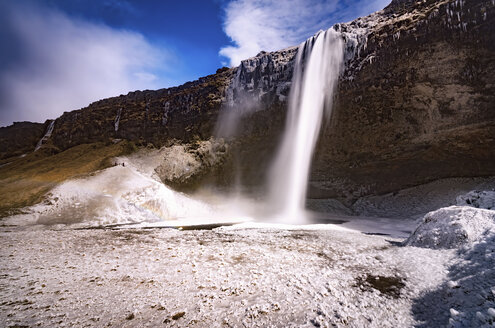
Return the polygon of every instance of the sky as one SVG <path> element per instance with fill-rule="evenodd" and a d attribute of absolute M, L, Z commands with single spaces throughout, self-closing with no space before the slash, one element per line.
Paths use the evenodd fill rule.
<path fill-rule="evenodd" d="M 82 108 L 97 100 L 139 90 L 164 88 L 179 85 L 209 74 L 224 66 L 237 66 L 241 60 L 254 56 L 261 51 L 272 51 L 299 44 L 322 28 L 326 29 L 339 22 L 345 22 L 384 8 L 391 0 L 0 0 L 0 126 L 6 126 L 19 121 L 43 122 L 60 116 L 63 112 Z"/>

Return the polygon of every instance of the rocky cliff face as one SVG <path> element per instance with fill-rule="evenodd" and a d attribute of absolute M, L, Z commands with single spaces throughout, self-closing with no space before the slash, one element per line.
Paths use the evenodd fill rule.
<path fill-rule="evenodd" d="M 395 0 L 382 11 L 349 23 L 335 25 L 346 41 L 346 66 L 340 81 L 332 120 L 322 131 L 313 164 L 310 193 L 312 197 L 344 197 L 351 200 L 363 195 L 387 192 L 445 177 L 495 175 L 495 2 L 490 0 L 446 0 L 430 1 Z M 227 184 L 235 180 L 248 185 L 261 185 L 267 168 L 276 150 L 284 122 L 292 75 L 294 57 L 297 51 L 296 47 L 270 53 L 263 52 L 232 69 L 221 69 L 215 74 L 179 87 L 154 91 L 139 91 L 97 102 L 83 109 L 66 113 L 56 120 L 51 142 L 57 149 L 62 150 L 84 143 L 125 139 L 158 146 L 207 140 L 223 128 L 216 123 L 218 117 L 234 115 L 236 128 L 228 133 L 230 160 L 222 161 L 223 169 L 216 168 L 213 178 L 201 171 L 201 179 Z M 15 149 L 10 138 L 0 139 L 3 149 Z M 10 134 L 2 127 L 0 136 Z M 44 134 L 33 128 L 33 134 Z"/>
<path fill-rule="evenodd" d="M 15 156 L 20 156 L 28 152 L 33 151 L 37 143 L 42 137 L 49 123 L 44 124 L 27 122 L 16 122 L 12 125 L 8 127 L 0 128 L 0 161 Z"/>
<path fill-rule="evenodd" d="M 313 184 L 323 195 L 334 192 L 349 193 L 352 198 L 363 194 L 386 192 L 444 177 L 494 175 L 495 169 L 495 1 L 394 1 L 383 12 L 341 26 L 342 30 L 352 32 L 366 28 L 366 44 L 349 63 L 337 96 L 337 107 L 332 126 L 324 130 L 314 163 Z"/>
<path fill-rule="evenodd" d="M 53 151 L 62 151 L 77 145 L 95 142 L 110 142 L 116 139 L 125 139 L 146 145 L 152 143 L 158 146 L 170 143 L 176 140 L 186 142 L 197 140 L 207 139 L 212 135 L 216 120 L 216 116 L 224 100 L 225 90 L 232 78 L 232 70 L 225 68 L 218 70 L 216 74 L 201 78 L 196 81 L 187 83 L 181 86 L 153 91 L 149 90 L 130 92 L 129 94 L 97 101 L 84 108 L 65 113 L 55 120 L 53 132 L 46 144 L 50 146 Z M 37 144 L 46 132 L 51 121 L 42 124 L 26 122 L 16 123 L 12 126 L 0 128 L 0 159 L 34 151 Z"/>
<path fill-rule="evenodd" d="M 78 144 L 113 139 L 124 139 L 146 143 L 152 143 L 158 146 L 165 144 L 174 139 L 185 141 L 189 141 L 197 139 L 208 139 L 212 133 L 218 111 L 224 98 L 224 91 L 230 81 L 232 72 L 228 69 L 218 70 L 216 75 L 211 75 L 178 87 L 153 91 L 138 91 L 93 103 L 86 108 L 64 114 L 56 120 L 55 127 L 52 138 L 53 143 L 62 150 Z"/>
<path fill-rule="evenodd" d="M 495 174 L 495 23 L 495 3 L 491 1 L 417 1 L 395 0 L 382 11 L 346 24 L 338 24 L 335 28 L 341 32 L 346 40 L 346 66 L 341 78 L 331 121 L 322 131 L 313 164 L 310 193 L 312 197 L 344 197 L 351 200 L 363 195 L 389 192 L 440 178 L 462 176 L 486 176 Z M 242 63 L 238 70 L 247 70 L 256 74 L 236 74 L 240 81 L 231 84 L 255 97 L 261 93 L 264 100 L 271 99 L 270 105 L 260 104 L 263 111 L 254 113 L 244 122 L 243 131 L 249 131 L 248 137 L 257 136 L 241 151 L 239 163 L 246 182 L 263 180 L 262 170 L 252 172 L 254 167 L 275 151 L 285 112 L 278 109 L 286 94 L 279 90 L 290 90 L 290 80 L 280 77 L 280 72 L 291 72 L 296 48 L 262 55 Z M 262 126 L 262 136 L 257 135 L 256 126 Z M 274 64 L 275 68 L 265 69 L 267 61 Z M 270 113 L 268 125 L 266 113 Z"/>

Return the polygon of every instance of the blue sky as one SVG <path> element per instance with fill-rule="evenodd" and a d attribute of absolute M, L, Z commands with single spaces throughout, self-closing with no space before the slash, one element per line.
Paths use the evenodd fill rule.
<path fill-rule="evenodd" d="M 143 0 L 0 0 L 0 41 L 3 45 L 0 54 L 0 126 L 8 125 L 15 121 L 43 121 L 57 117 L 64 112 L 87 106 L 90 102 L 140 89 L 155 89 L 178 85 L 212 73 L 222 66 L 237 66 L 240 60 L 256 55 L 260 50 L 271 51 L 298 44 L 319 30 L 328 28 L 338 22 L 345 22 L 381 9 L 387 5 L 390 0 Z"/>

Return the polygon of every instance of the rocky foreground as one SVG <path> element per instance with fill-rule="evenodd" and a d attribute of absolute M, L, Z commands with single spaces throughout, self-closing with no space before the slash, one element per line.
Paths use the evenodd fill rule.
<path fill-rule="evenodd" d="M 434 249 L 401 246 L 400 239 L 351 231 L 331 225 L 286 228 L 258 225 L 241 226 L 203 231 L 182 231 L 174 229 L 72 230 L 2 227 L 0 234 L 0 321 L 4 327 L 105 327 L 155 327 L 159 326 L 194 327 L 407 327 L 470 326 L 489 326 L 494 323 L 495 289 L 495 259 L 494 234 L 460 249 Z"/>
<path fill-rule="evenodd" d="M 410 312 L 412 305 L 419 305 L 422 291 L 439 288 L 449 259 L 453 258 L 454 252 L 398 247 L 394 239 L 335 231 L 322 231 L 245 229 L 183 232 L 175 230 L 141 230 L 31 231 L 7 232 L 4 227 L 1 240 L 2 308 L 0 321 L 7 326 L 163 326 L 257 326 L 298 327 L 336 324 L 340 326 L 407 327 L 416 319 Z"/>
<path fill-rule="evenodd" d="M 143 224 L 78 228 L 70 224 L 15 224 L 16 216 L 5 222 L 0 229 L 0 322 L 6 327 L 93 327 L 97 326 L 142 327 L 172 326 L 183 327 L 412 327 L 492 327 L 495 323 L 495 191 L 472 192 L 457 197 L 458 204 L 427 213 L 415 230 L 406 231 L 415 225 L 414 220 L 378 219 L 363 223 L 364 217 L 341 216 L 343 224 L 323 224 L 299 226 L 286 226 L 278 224 L 246 223 L 206 230 L 184 230 Z"/>

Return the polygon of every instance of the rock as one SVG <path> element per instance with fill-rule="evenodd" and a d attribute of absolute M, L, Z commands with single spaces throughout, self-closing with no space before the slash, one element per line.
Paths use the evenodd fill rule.
<path fill-rule="evenodd" d="M 495 309 L 493 308 L 489 308 L 487 311 L 488 315 L 492 318 L 495 319 Z"/>
<path fill-rule="evenodd" d="M 153 307 L 157 310 L 160 311 L 166 310 L 166 309 L 165 305 L 161 302 L 157 304 Z"/>
<path fill-rule="evenodd" d="M 306 207 L 311 210 L 318 212 L 325 213 L 331 213 L 345 215 L 351 215 L 353 214 L 352 210 L 344 205 L 336 199 L 308 199 L 306 203 Z"/>
<path fill-rule="evenodd" d="M 481 312 L 477 311 L 476 313 L 476 317 L 479 321 L 484 322 L 486 321 L 486 318 Z"/>
<path fill-rule="evenodd" d="M 15 156 L 20 156 L 26 153 L 33 151 L 36 145 L 43 135 L 49 123 L 48 120 L 46 123 L 16 122 L 10 126 L 0 128 L 0 160 Z"/>
<path fill-rule="evenodd" d="M 456 310 L 452 308 L 451 307 L 450 312 L 451 317 L 455 317 L 459 315 L 459 312 Z"/>
<path fill-rule="evenodd" d="M 487 176 L 495 174 L 495 113 L 495 75 L 487 76 L 495 71 L 495 29 L 495 3 L 478 0 L 460 3 L 455 1 L 392 1 L 387 10 L 341 25 L 342 32 L 358 35 L 363 28 L 366 36 L 354 56 L 349 60 L 337 93 L 332 123 L 323 130 L 313 164 L 311 181 L 327 183 L 318 192 L 321 197 L 326 193 L 329 197 L 346 194 L 353 200 L 360 195 L 381 194 L 443 178 L 454 177 Z M 486 21 L 482 17 L 482 11 L 486 12 Z"/>
<path fill-rule="evenodd" d="M 215 168 L 221 168 L 223 163 L 228 155 L 228 147 L 222 139 L 212 139 L 205 141 L 198 141 L 192 144 L 180 144 L 167 147 L 162 150 L 164 155 L 161 164 L 154 170 L 162 182 L 175 188 L 181 190 L 187 190 L 202 182 L 206 176 L 215 171 Z"/>
<path fill-rule="evenodd" d="M 495 210 L 495 191 L 471 191 L 464 195 L 458 196 L 456 199 L 456 204 L 460 206 L 469 206 L 477 208 L 488 209 Z"/>
<path fill-rule="evenodd" d="M 134 313 L 130 313 L 126 318 L 126 320 L 131 320 L 135 318 L 135 314 Z"/>
<path fill-rule="evenodd" d="M 181 318 L 185 315 L 185 312 L 179 312 L 175 313 L 172 317 L 173 320 L 177 320 Z"/>
<path fill-rule="evenodd" d="M 495 113 L 492 109 L 495 103 L 495 35 L 494 30 L 495 4 L 478 0 L 467 3 L 396 0 L 385 10 L 336 27 L 347 39 L 346 64 L 336 95 L 332 121 L 323 128 L 313 161 L 310 182 L 310 198 L 344 198 L 351 202 L 362 196 L 382 194 L 443 178 L 483 176 L 495 175 Z M 277 94 L 278 90 L 290 88 L 290 76 L 279 72 L 292 72 L 295 50 L 287 49 L 282 52 L 265 53 L 242 62 L 237 69 L 226 98 L 241 108 L 245 108 L 243 95 L 249 95 L 249 99 L 259 99 L 256 107 L 249 103 L 248 113 L 239 126 L 242 149 L 239 155 L 241 181 L 256 181 L 263 183 L 265 170 L 277 149 L 277 142 L 284 125 L 286 103 Z M 465 24 L 452 17 L 458 15 Z M 487 14 L 482 18 L 481 11 Z"/>
<path fill-rule="evenodd" d="M 457 288 L 459 288 L 459 286 L 457 282 L 455 281 L 448 281 L 447 284 L 448 287 L 452 289 Z"/>
<path fill-rule="evenodd" d="M 467 206 L 451 206 L 430 212 L 424 216 L 423 221 L 405 242 L 405 246 L 412 246 L 437 249 L 440 248 L 446 249 L 458 247 L 468 243 L 473 243 L 480 240 L 486 233 L 495 232 L 495 211 L 475 208 Z"/>
<path fill-rule="evenodd" d="M 166 145 L 175 140 L 186 142 L 209 139 L 213 133 L 217 114 L 224 100 L 224 92 L 232 77 L 232 69 L 222 69 L 217 73 L 177 87 L 153 91 L 149 90 L 131 92 L 126 95 L 100 100 L 91 104 L 85 108 L 65 113 L 56 120 L 56 125 L 51 137 L 52 143 L 62 150 L 84 143 L 90 143 L 96 141 L 110 141 L 114 139 L 125 139 L 136 142 L 144 146 L 150 143 L 159 147 Z"/>
<path fill-rule="evenodd" d="M 226 100 L 228 105 L 232 107 L 226 110 L 234 110 L 237 108 L 254 107 L 253 110 L 260 110 L 276 101 L 286 101 L 290 90 L 293 68 L 293 60 L 297 52 L 297 47 L 289 47 L 289 48 L 269 53 L 262 51 L 256 56 L 242 61 L 239 67 L 235 68 L 233 80 L 226 91 Z"/>

